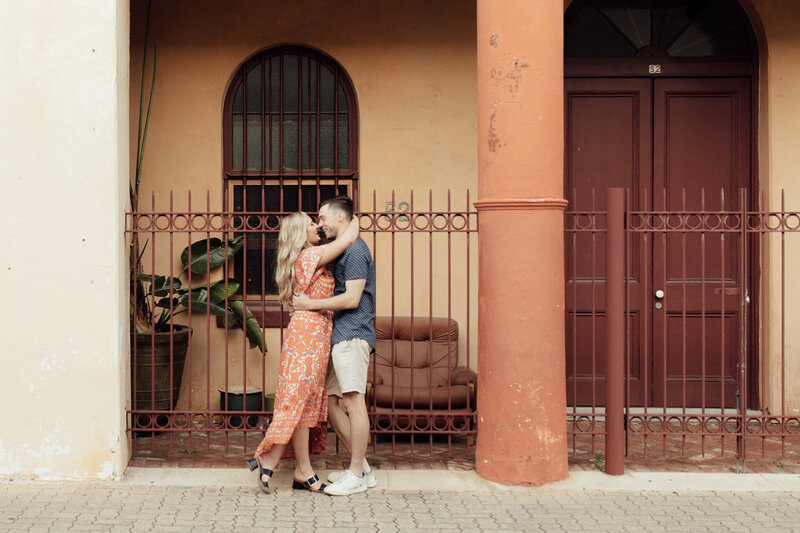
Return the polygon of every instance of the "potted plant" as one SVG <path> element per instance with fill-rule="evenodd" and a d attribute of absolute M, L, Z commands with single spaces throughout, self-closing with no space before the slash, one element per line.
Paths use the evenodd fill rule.
<path fill-rule="evenodd" d="M 259 348 L 263 353 L 265 349 L 261 327 L 242 301 L 229 299 L 239 290 L 239 282 L 231 278 L 198 284 L 191 287 L 184 286 L 181 277 L 188 273 L 203 275 L 220 267 L 242 248 L 243 240 L 241 236 L 225 242 L 216 238 L 198 241 L 183 250 L 180 257 L 183 268 L 178 277 L 139 273 L 136 278 L 144 293 L 136 296 L 144 305 L 150 318 L 150 331 L 134 333 L 132 343 L 136 351 L 136 388 L 137 396 L 134 409 L 168 410 L 174 408 L 179 391 L 185 357 L 191 332 L 187 326 L 174 324 L 174 318 L 179 315 L 191 313 L 207 313 L 221 318 L 222 326 L 229 329 L 242 328 L 242 323 L 251 348 Z M 172 398 L 166 397 L 170 388 L 169 365 L 172 358 Z M 150 369 L 151 365 L 164 371 L 156 372 Z M 160 375 L 153 379 L 155 372 Z"/>

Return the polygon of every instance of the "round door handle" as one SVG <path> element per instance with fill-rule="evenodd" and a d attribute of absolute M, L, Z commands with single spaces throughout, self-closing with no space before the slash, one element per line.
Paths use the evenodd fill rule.
<path fill-rule="evenodd" d="M 659 289 L 660 290 L 656 290 L 654 294 L 656 299 L 662 299 L 664 296 L 664 291 Z"/>

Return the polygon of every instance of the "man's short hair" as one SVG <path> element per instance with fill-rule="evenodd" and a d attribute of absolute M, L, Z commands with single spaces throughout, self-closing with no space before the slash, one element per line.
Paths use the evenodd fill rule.
<path fill-rule="evenodd" d="M 347 221 L 351 220 L 354 212 L 353 206 L 353 202 L 348 196 L 340 195 L 323 201 L 320 205 L 320 209 L 327 205 L 331 209 L 344 213 Z"/>

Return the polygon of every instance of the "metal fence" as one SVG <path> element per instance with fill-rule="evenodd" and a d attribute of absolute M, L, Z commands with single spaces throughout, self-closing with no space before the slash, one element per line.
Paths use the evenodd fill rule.
<path fill-rule="evenodd" d="M 254 450 L 271 420 L 273 398 L 265 392 L 275 389 L 281 343 L 290 314 L 278 304 L 272 278 L 279 223 L 287 211 L 212 211 L 209 194 L 204 199 L 205 209 L 193 207 L 191 194 L 178 200 L 170 193 L 169 198 L 149 198 L 149 208 L 126 213 L 125 230 L 131 241 L 131 257 L 138 260 L 139 282 L 131 284 L 132 302 L 147 301 L 154 310 L 142 328 L 149 331 L 131 336 L 132 401 L 127 424 L 137 447 L 154 447 L 157 439 L 168 439 L 169 452 L 217 447 L 225 452 Z M 391 190 L 384 198 L 373 192 L 369 208 L 359 208 L 361 235 L 372 251 L 376 264 L 377 348 L 372 359 L 367 396 L 373 445 L 408 446 L 413 454 L 446 446 L 448 453 L 456 449 L 469 451 L 476 432 L 475 419 L 477 328 L 477 216 L 468 194 L 427 195 L 420 201 L 412 191 L 401 195 Z M 266 356 L 252 342 L 253 328 L 266 341 Z M 296 191 L 316 194 L 318 206 L 321 187 L 316 183 L 314 191 Z M 161 319 L 162 335 L 152 331 Z"/>
<path fill-rule="evenodd" d="M 800 453 L 800 385 L 791 377 L 800 371 L 798 317 L 785 305 L 800 289 L 797 279 L 800 250 L 795 235 L 800 234 L 800 213 L 786 210 L 782 192 L 776 211 L 755 208 L 756 202 L 742 190 L 732 198 L 703 191 L 673 195 L 612 189 L 592 194 L 591 205 L 574 207 L 565 217 L 567 301 L 568 428 L 572 455 L 605 459 L 606 470 L 621 474 L 622 458 L 691 456 L 695 461 L 732 458 L 743 468 L 745 460 L 766 459 L 777 461 Z"/>

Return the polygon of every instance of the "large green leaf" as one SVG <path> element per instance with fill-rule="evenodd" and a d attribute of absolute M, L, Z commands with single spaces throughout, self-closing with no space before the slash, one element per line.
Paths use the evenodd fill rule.
<path fill-rule="evenodd" d="M 196 242 L 183 250 L 180 257 L 182 265 L 184 266 L 184 271 L 190 269 L 192 273 L 199 274 L 203 274 L 224 264 L 229 258 L 234 256 L 239 251 L 243 245 L 244 237 L 240 236 L 227 242 L 227 248 L 225 242 L 217 238 L 205 239 Z M 189 265 L 189 252 L 191 248 L 191 265 Z"/>
<path fill-rule="evenodd" d="M 171 298 L 166 297 L 159 300 L 155 304 L 156 307 L 168 309 L 170 308 L 170 301 L 171 303 L 171 309 L 176 310 L 180 303 L 180 299 L 176 297 Z"/>
<path fill-rule="evenodd" d="M 239 290 L 239 282 L 229 277 L 226 292 L 225 280 L 220 280 L 210 284 L 211 285 L 201 285 L 191 288 L 192 291 L 200 289 L 207 289 L 211 303 L 219 305 L 224 305 L 224 302 L 234 295 Z"/>
<path fill-rule="evenodd" d="M 253 314 L 245 306 L 243 301 L 231 301 L 229 306 L 240 322 L 245 322 L 245 331 L 248 338 L 251 349 L 258 347 L 262 353 L 266 353 L 266 347 L 264 343 L 263 334 L 261 327 Z M 242 320 L 246 313 L 246 321 Z"/>
<path fill-rule="evenodd" d="M 191 290 L 182 296 L 180 302 L 183 307 L 188 308 L 190 307 L 194 311 L 211 314 L 215 316 L 223 316 L 227 313 L 224 307 L 214 303 L 209 300 L 209 291 L 204 287 L 199 289 Z"/>
<path fill-rule="evenodd" d="M 171 289 L 174 291 L 181 288 L 181 281 L 176 277 L 169 278 L 169 277 L 159 275 L 143 274 L 137 274 L 137 280 L 147 283 L 151 283 L 146 292 L 156 297 L 164 297 L 169 295 Z M 172 287 L 170 287 L 170 279 L 172 279 Z"/>

